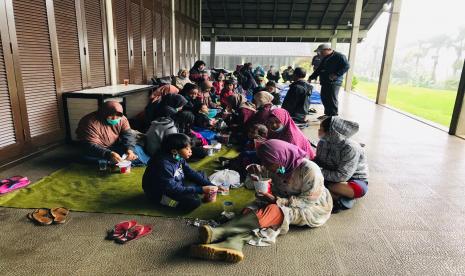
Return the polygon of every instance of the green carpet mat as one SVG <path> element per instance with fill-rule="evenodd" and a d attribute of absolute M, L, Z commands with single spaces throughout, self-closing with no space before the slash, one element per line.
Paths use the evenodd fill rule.
<path fill-rule="evenodd" d="M 77 211 L 112 213 L 133 214 L 172 217 L 185 217 L 207 219 L 217 217 L 222 211 L 222 203 L 226 200 L 233 201 L 237 213 L 254 199 L 254 192 L 245 188 L 231 189 L 229 196 L 218 195 L 216 203 L 204 203 L 191 213 L 180 213 L 174 210 L 155 206 L 149 203 L 145 197 L 142 188 L 142 178 L 145 168 L 133 168 L 130 174 L 113 173 L 101 175 L 97 168 L 76 164 L 72 164 L 59 170 L 31 185 L 0 197 L 0 206 L 22 208 L 49 208 L 61 206 Z M 213 173 L 217 165 L 215 161 L 219 156 L 230 157 L 236 157 L 238 152 L 233 149 L 222 149 L 219 153 L 190 164 L 192 168 L 203 171 L 209 175 Z"/>

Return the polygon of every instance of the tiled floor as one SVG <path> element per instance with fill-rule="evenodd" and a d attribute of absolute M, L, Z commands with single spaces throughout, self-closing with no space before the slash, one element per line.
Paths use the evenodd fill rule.
<path fill-rule="evenodd" d="M 465 141 L 388 109 L 376 105 L 353 94 L 341 95 L 341 116 L 359 122 L 362 130 L 354 137 L 359 141 L 365 143 L 370 165 L 370 181 L 368 195 L 359 201 L 353 209 L 332 216 L 326 225 L 318 229 L 294 228 L 286 235 L 279 238 L 276 245 L 266 248 L 245 247 L 246 260 L 236 265 L 209 262 L 187 258 L 186 247 L 196 239 L 196 229 L 185 225 L 182 220 L 150 217 L 136 217 L 140 222 L 154 224 L 154 233 L 146 238 L 121 246 L 104 240 L 105 230 L 116 222 L 130 217 L 126 215 L 74 213 L 71 221 L 63 226 L 37 227 L 28 222 L 25 217 L 28 210 L 0 208 L 0 270 L 2 275 L 163 275 L 167 274 L 182 275 L 200 274 L 247 275 L 436 275 L 465 274 Z M 21 173 L 37 179 L 60 167 L 69 156 L 63 148 L 58 148 L 52 152 L 8 170 L 0 172 L 1 176 Z M 315 137 L 317 125 L 305 131 L 309 137 Z"/>

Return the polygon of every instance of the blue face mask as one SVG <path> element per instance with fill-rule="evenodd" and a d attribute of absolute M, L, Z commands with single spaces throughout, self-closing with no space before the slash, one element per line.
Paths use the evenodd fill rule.
<path fill-rule="evenodd" d="M 276 170 L 277 175 L 278 174 L 285 174 L 286 172 L 286 171 L 285 167 L 281 166 Z"/>
<path fill-rule="evenodd" d="M 107 117 L 106 121 L 109 125 L 113 126 L 118 124 L 120 122 L 121 118 L 116 119 L 112 120 L 114 119 L 108 119 Z"/>
<path fill-rule="evenodd" d="M 276 132 L 278 133 L 283 131 L 284 127 L 284 125 L 281 125 L 280 127 L 274 130 L 271 131 Z"/>
<path fill-rule="evenodd" d="M 183 159 L 179 154 L 175 154 L 174 157 L 175 160 L 177 161 L 181 161 Z"/>

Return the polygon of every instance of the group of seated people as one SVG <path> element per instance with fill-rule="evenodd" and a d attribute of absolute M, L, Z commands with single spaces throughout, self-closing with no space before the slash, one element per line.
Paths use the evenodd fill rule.
<path fill-rule="evenodd" d="M 199 60 L 191 71 L 191 76 L 184 70 L 179 74 L 183 77 L 173 85 L 167 84 L 155 89 L 144 112 L 145 128 L 140 130 L 145 133 L 145 143 L 137 143 L 137 136 L 131 128 L 120 104 L 114 101 L 106 101 L 99 110 L 82 118 L 76 132 L 83 148 L 83 155 L 87 161 L 107 160 L 112 163 L 120 162 L 124 156 L 134 164 L 147 165 L 142 181 L 142 186 L 148 200 L 154 204 L 189 212 L 201 205 L 200 194 L 208 192 L 213 185 L 205 174 L 193 170 L 186 161 L 191 158 L 200 159 L 207 155 L 203 146 L 208 145 L 218 132 L 231 134 L 231 142 L 241 152 L 237 158 L 219 160 L 222 167 L 233 169 L 240 173 L 242 181 L 257 181 L 256 175 L 266 175 L 273 180 L 271 193 L 257 193 L 255 202 L 243 210 L 242 214 L 219 227 L 213 228 L 207 225 L 200 227 L 200 244 L 192 245 L 191 252 L 192 256 L 213 260 L 237 262 L 243 259 L 242 246 L 253 237 L 252 230 L 267 228 L 285 235 L 291 225 L 315 227 L 323 225 L 333 213 L 353 207 L 355 199 L 364 196 L 368 188 L 368 169 L 365 154 L 360 144 L 350 138 L 360 129 L 357 123 L 337 117 L 327 117 L 321 122 L 318 134 L 319 138 L 316 150 L 295 123 L 288 110 L 280 107 L 274 94 L 273 86 L 259 91 L 249 91 L 254 97 L 249 101 L 243 87 L 233 78 L 225 79 L 219 78 L 212 83 L 202 72 L 204 63 Z M 303 77 L 295 80 L 302 86 L 306 85 Z"/>

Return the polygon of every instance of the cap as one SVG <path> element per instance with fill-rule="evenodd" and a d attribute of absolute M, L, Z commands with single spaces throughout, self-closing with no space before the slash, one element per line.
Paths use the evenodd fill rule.
<path fill-rule="evenodd" d="M 320 44 L 317 49 L 314 50 L 314 52 L 316 52 L 327 49 L 331 49 L 331 45 L 328 43 L 322 43 L 324 44 Z"/>

